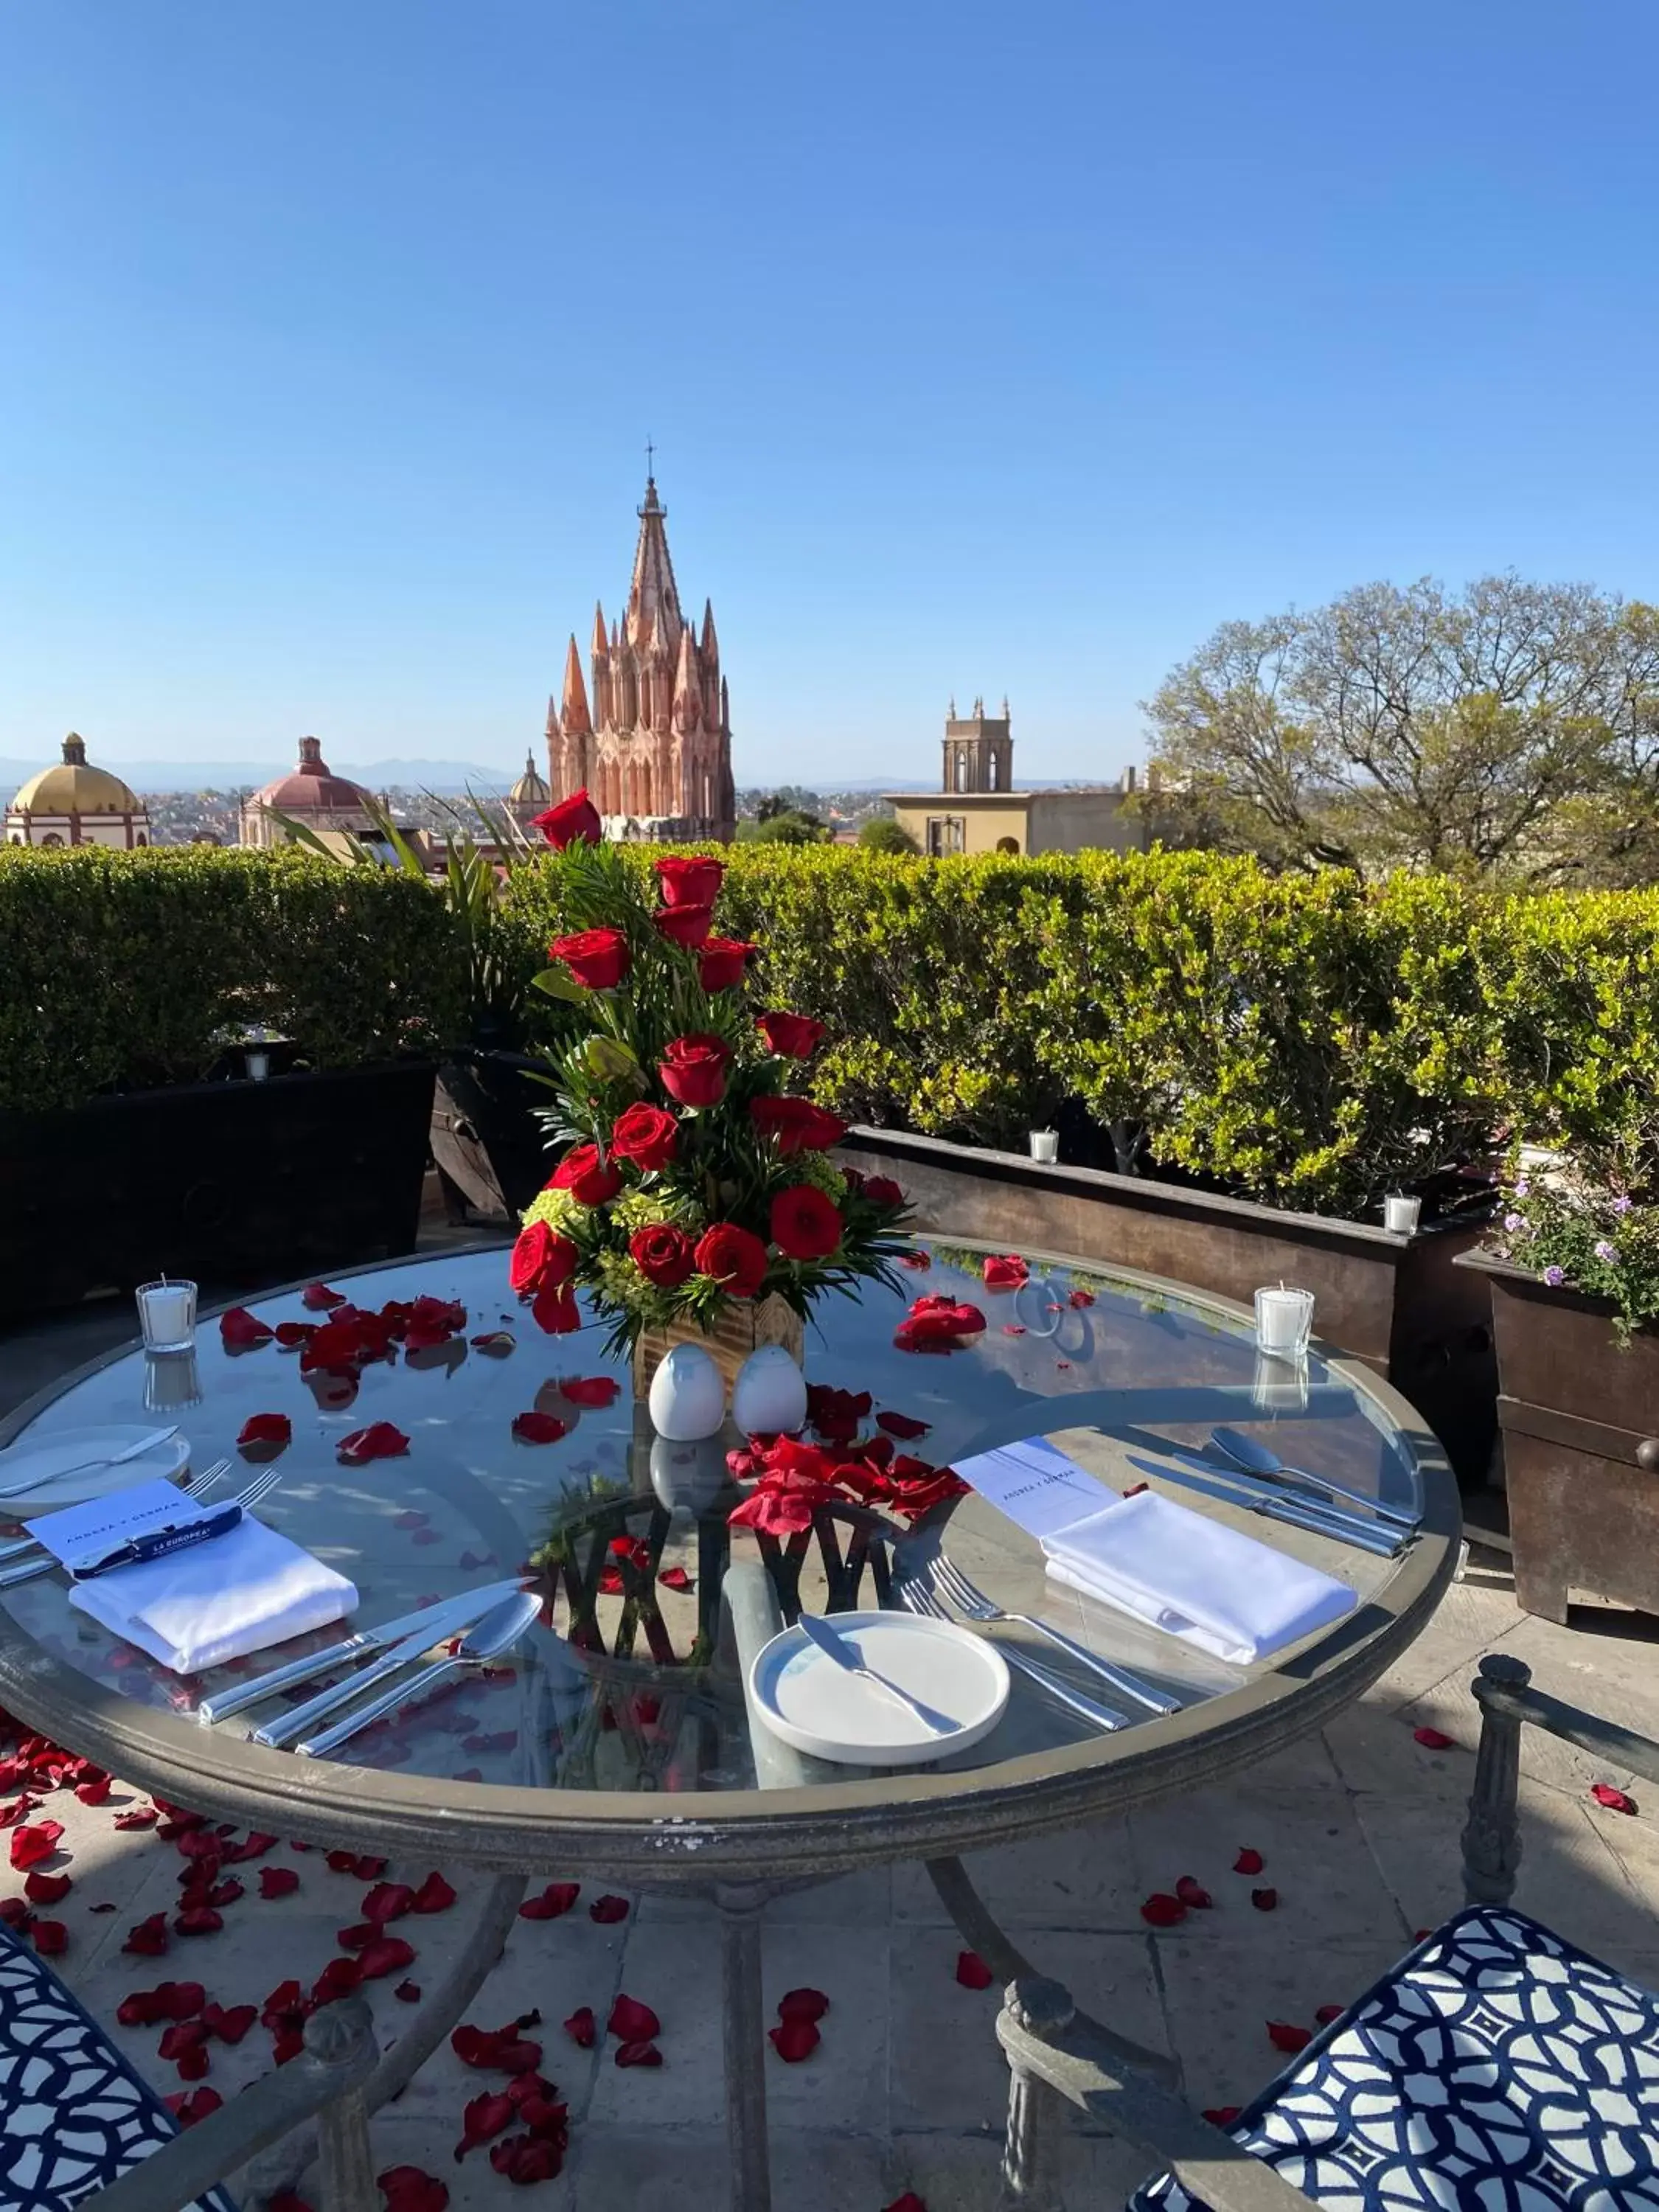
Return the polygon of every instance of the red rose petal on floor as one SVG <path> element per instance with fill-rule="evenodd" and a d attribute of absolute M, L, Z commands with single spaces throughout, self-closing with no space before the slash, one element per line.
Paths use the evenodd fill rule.
<path fill-rule="evenodd" d="M 75 1796 L 82 1804 L 90 1807 L 100 1805 L 107 1801 L 112 1785 L 111 1778 L 106 1775 L 95 1781 L 83 1782 L 76 1786 Z"/>
<path fill-rule="evenodd" d="M 1439 1729 L 1425 1725 L 1416 1728 L 1413 1731 L 1413 1739 L 1419 1746 L 1432 1750 L 1443 1750 L 1454 1747 L 1455 1739 Z"/>
<path fill-rule="evenodd" d="M 234 2045 L 240 2043 L 258 2019 L 258 2007 L 249 2003 L 226 2008 L 215 2002 L 204 2006 L 199 2017 L 208 2030 L 221 2041 Z"/>
<path fill-rule="evenodd" d="M 364 1948 L 359 1954 L 357 1962 L 362 1979 L 367 1981 L 382 1978 L 410 1965 L 416 1957 L 415 1949 L 405 1940 L 393 1936 L 382 1936 Z"/>
<path fill-rule="evenodd" d="M 261 1867 L 258 1877 L 260 1897 L 267 1900 L 275 1900 L 293 1893 L 300 1886 L 300 1878 L 296 1871 L 288 1867 Z"/>
<path fill-rule="evenodd" d="M 210 2031 L 204 2019 L 197 2018 L 175 2022 L 165 2031 L 158 2045 L 158 2057 L 169 2063 L 175 2062 L 186 2053 L 199 2048 L 208 2039 Z"/>
<path fill-rule="evenodd" d="M 356 1991 L 362 1977 L 361 1966 L 356 1958 L 339 1957 L 330 1960 L 314 1984 L 311 1993 L 313 2004 L 320 2007 Z"/>
<path fill-rule="evenodd" d="M 1625 1792 L 1612 1785 L 1598 1783 L 1591 1785 L 1589 1793 L 1595 1801 L 1605 1808 L 1627 1814 L 1635 1814 L 1638 1809 L 1636 1802 Z"/>
<path fill-rule="evenodd" d="M 223 1922 L 220 1911 L 210 1906 L 202 1905 L 187 1908 L 176 1916 L 173 1923 L 174 1931 L 181 1936 L 192 1937 L 205 1936 L 218 1932 L 222 1929 Z"/>
<path fill-rule="evenodd" d="M 1297 2025 L 1270 2021 L 1267 2023 L 1267 2034 L 1274 2048 L 1287 2054 L 1294 2054 L 1303 2050 L 1312 2039 L 1310 2031 Z"/>
<path fill-rule="evenodd" d="M 532 1444 L 546 1444 L 558 1441 L 568 1434 L 568 1425 L 556 1416 L 539 1411 L 532 1410 L 519 1413 L 512 1421 L 512 1432 L 520 1441 Z"/>
<path fill-rule="evenodd" d="M 964 1949 L 958 1954 L 955 1969 L 955 1978 L 958 1984 L 970 1990 L 981 1990 L 990 1987 L 994 1978 L 990 1968 L 976 1952 Z"/>
<path fill-rule="evenodd" d="M 683 1566 L 674 1565 L 660 1572 L 657 1579 L 660 1585 L 673 1591 L 689 1594 L 696 1588 L 692 1579 Z"/>
<path fill-rule="evenodd" d="M 597 2041 L 598 2033 L 596 2016 L 592 2008 L 583 2006 L 562 2022 L 565 2032 L 580 2048 L 591 2049 Z"/>
<path fill-rule="evenodd" d="M 927 2209 L 923 2200 L 915 2192 L 907 2191 L 890 2205 L 884 2209 L 884 2212 L 927 2212 Z M 273 2205 L 267 2212 L 276 2212 Z"/>
<path fill-rule="evenodd" d="M 156 1912 L 133 1927 L 122 1948 L 124 1953 L 142 1956 L 158 1956 L 165 1954 L 169 1946 L 165 1913 Z"/>
<path fill-rule="evenodd" d="M 661 2033 L 660 2021 L 650 2007 L 624 1994 L 618 1994 L 613 2003 L 606 2025 L 606 2032 L 624 2042 L 650 2040 Z"/>
<path fill-rule="evenodd" d="M 1244 1875 L 1255 1875 L 1262 1871 L 1265 1862 L 1260 1851 L 1249 1847 L 1241 1847 L 1233 1866 L 1233 1871 Z"/>
<path fill-rule="evenodd" d="M 513 2100 L 504 2092 L 485 2092 L 468 2101 L 463 2111 L 463 2134 L 453 2154 L 457 2163 L 462 2162 L 467 2152 L 494 2139 L 513 2124 L 516 2111 Z"/>
<path fill-rule="evenodd" d="M 814 2023 L 824 2015 L 831 2007 L 825 1993 L 810 1987 L 801 1987 L 788 1991 L 779 2002 L 777 2011 L 781 2020 L 798 2018 Z"/>
<path fill-rule="evenodd" d="M 420 1986 L 407 1979 L 395 1986 L 392 1994 L 398 2001 L 407 2003 L 416 2003 L 421 2001 L 422 1992 Z"/>
<path fill-rule="evenodd" d="M 410 1911 L 413 1904 L 415 1893 L 410 1885 L 381 1881 L 374 1886 L 364 1897 L 360 1910 L 365 1920 L 381 1925 L 402 1917 Z"/>
<path fill-rule="evenodd" d="M 1154 1928 L 1171 1927 L 1186 1918 L 1187 1908 L 1178 1897 L 1166 1893 L 1154 1893 L 1139 1907 L 1140 1917 Z"/>
<path fill-rule="evenodd" d="M 1237 2105 L 1203 2109 L 1200 2117 L 1212 2125 L 1221 2128 L 1230 2128 L 1239 2118 L 1243 2108 Z"/>
<path fill-rule="evenodd" d="M 647 2040 L 635 2040 L 619 2045 L 615 2054 L 615 2064 L 620 2068 L 644 2067 L 648 2068 L 659 2067 L 663 2063 L 662 2057 L 655 2044 Z M 816 2031 L 812 2031 L 816 2041 Z"/>
<path fill-rule="evenodd" d="M 10 1863 L 15 1869 L 27 1871 L 55 1855 L 63 1831 L 62 1824 L 53 1820 L 40 1823 L 15 1827 L 10 1832 L 9 1847 Z"/>
<path fill-rule="evenodd" d="M 1260 1911 L 1271 1912 L 1276 1909 L 1278 1902 L 1278 1893 L 1276 1888 L 1270 1887 L 1261 1887 L 1252 1889 L 1251 1901 L 1254 1907 Z"/>
<path fill-rule="evenodd" d="M 1210 1909 L 1214 1903 L 1212 1895 L 1189 1874 L 1178 1878 L 1174 1893 L 1181 1903 L 1190 1909 Z"/>
<path fill-rule="evenodd" d="M 0 1924 L 15 1929 L 26 1929 L 33 1917 L 25 1901 L 19 1897 L 0 1900 Z"/>
<path fill-rule="evenodd" d="M 562 1379 L 558 1385 L 560 1394 L 572 1403 L 583 1407 L 605 1408 L 613 1404 L 620 1393 L 620 1383 L 611 1376 Z"/>
<path fill-rule="evenodd" d="M 797 2063 L 806 2058 L 821 2041 L 820 2033 L 815 2023 L 805 2018 L 796 2017 L 784 2020 L 776 2027 L 768 2031 L 769 2037 L 781 2060 L 788 2063 Z"/>
<path fill-rule="evenodd" d="M 447 1910 L 455 1904 L 457 1893 L 440 1872 L 433 1870 L 414 1893 L 410 1907 L 416 1914 L 432 1914 Z"/>
<path fill-rule="evenodd" d="M 33 1923 L 30 1931 L 36 1952 L 44 1956 L 58 1956 L 67 1948 L 68 1932 L 64 1923 L 54 1920 L 37 1919 Z"/>
<path fill-rule="evenodd" d="M 72 1877 L 67 1874 L 50 1875 L 37 1871 L 28 1874 L 24 1887 L 24 1894 L 32 1905 L 49 1905 L 56 1904 L 67 1895 L 73 1886 Z"/>
<path fill-rule="evenodd" d="M 414 2166 L 400 2166 L 379 2173 L 375 2179 L 386 2198 L 386 2212 L 446 2212 L 450 2196 L 446 2184 Z"/>
<path fill-rule="evenodd" d="M 136 1807 L 116 1815 L 112 1825 L 118 1831 L 132 1831 L 148 1829 L 155 1825 L 159 1816 L 154 1807 Z"/>
<path fill-rule="evenodd" d="M 555 1881 L 548 1884 L 543 1892 L 526 1900 L 519 1908 L 519 1917 L 533 1921 L 548 1920 L 562 1916 L 573 1907 L 580 1893 L 580 1884 Z"/>
<path fill-rule="evenodd" d="M 313 2212 L 313 2207 L 291 2190 L 275 2193 L 266 2199 L 265 2212 Z"/>
<path fill-rule="evenodd" d="M 618 1896 L 608 1894 L 597 1899 L 589 1907 L 590 1918 L 603 1924 L 612 1924 L 625 1919 L 629 1912 L 629 1900 Z"/>
<path fill-rule="evenodd" d="M 1316 2023 L 1321 2027 L 1328 2026 L 1340 2017 L 1346 2009 L 1344 2006 L 1338 2004 L 1328 2004 L 1319 2007 L 1315 2014 Z"/>
<path fill-rule="evenodd" d="M 224 2101 L 222 2096 L 211 2088 L 204 2087 L 190 2092 L 179 2092 L 164 2098 L 163 2102 L 177 2119 L 181 2129 L 186 2129 L 220 2109 Z"/>

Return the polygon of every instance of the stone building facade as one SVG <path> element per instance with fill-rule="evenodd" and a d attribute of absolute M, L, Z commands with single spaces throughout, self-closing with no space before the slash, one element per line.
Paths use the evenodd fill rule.
<path fill-rule="evenodd" d="M 925 855 L 939 858 L 958 854 L 1070 853 L 1089 850 L 1125 851 L 1144 848 L 1148 841 L 1145 818 L 1124 805 L 1135 788 L 1133 769 L 1116 785 L 1095 785 L 1040 791 L 1014 789 L 1011 715 L 1006 697 L 1000 716 L 987 716 L 981 699 L 975 699 L 970 716 L 958 718 L 953 700 L 947 710 L 939 792 L 884 793 L 897 820 Z"/>
<path fill-rule="evenodd" d="M 52 848 L 94 844 L 121 849 L 144 848 L 151 842 L 149 816 L 143 802 L 118 775 L 88 763 L 83 738 L 73 731 L 63 739 L 61 762 L 35 774 L 16 792 L 3 817 L 3 838 L 7 843 Z"/>

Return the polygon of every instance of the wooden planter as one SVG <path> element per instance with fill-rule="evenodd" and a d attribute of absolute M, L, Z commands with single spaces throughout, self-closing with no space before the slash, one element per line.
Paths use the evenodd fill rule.
<path fill-rule="evenodd" d="M 1659 1332 L 1644 1328 L 1622 1351 L 1612 1330 L 1610 1305 L 1566 1287 L 1553 1288 L 1526 1271 L 1475 1250 L 1461 1257 L 1459 1267 L 1490 1285 L 1500 1381 L 1498 1401 L 1517 1601 L 1526 1612 L 1565 1623 L 1570 1589 L 1588 1591 L 1659 1614 Z"/>
<path fill-rule="evenodd" d="M 279 1282 L 409 1252 L 416 1244 L 435 1073 L 431 1063 L 401 1062 L 351 1071 L 195 1085 L 99 1099 L 70 1113 L 0 1119 L 0 1320 L 16 1320 L 75 1303 L 95 1289 L 130 1290 L 163 1272 L 217 1285 Z"/>
<path fill-rule="evenodd" d="M 1068 1252 L 1156 1273 L 1248 1304 L 1255 1287 L 1284 1279 L 1315 1292 L 1316 1334 L 1369 1364 L 1416 1406 L 1442 1443 L 1465 1491 L 1486 1482 L 1496 1434 L 1497 1373 L 1485 1280 L 1451 1264 L 1485 1233 L 1480 1224 L 1432 1226 L 1406 1237 L 1370 1224 L 1284 1211 L 1141 1177 L 1031 1161 L 1024 1156 L 959 1146 L 904 1132 L 861 1127 L 850 1133 L 842 1153 L 865 1173 L 890 1175 L 907 1191 L 924 1230 Z"/>
<path fill-rule="evenodd" d="M 805 1333 L 803 1319 L 782 1298 L 772 1294 L 758 1303 L 733 1302 L 710 1333 L 690 1325 L 645 1332 L 635 1343 L 633 1376 L 635 1400 L 642 1405 L 658 1366 L 672 1348 L 681 1344 L 695 1344 L 709 1352 L 726 1384 L 728 1401 L 738 1371 L 753 1352 L 763 1345 L 781 1344 L 799 1365 L 804 1355 Z"/>

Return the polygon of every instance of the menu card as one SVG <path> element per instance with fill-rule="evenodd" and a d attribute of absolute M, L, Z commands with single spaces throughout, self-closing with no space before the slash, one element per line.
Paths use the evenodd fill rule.
<path fill-rule="evenodd" d="M 102 1557 L 135 1537 L 166 1528 L 185 1527 L 206 1516 L 216 1507 L 197 1499 L 165 1480 L 154 1480 L 130 1486 L 106 1497 L 35 1517 L 30 1524 L 30 1536 L 64 1565 Z"/>
<path fill-rule="evenodd" d="M 1045 1542 L 1121 1501 L 1120 1493 L 1098 1481 L 1048 1440 L 1035 1437 L 951 1462 L 957 1474 L 1029 1534 Z"/>

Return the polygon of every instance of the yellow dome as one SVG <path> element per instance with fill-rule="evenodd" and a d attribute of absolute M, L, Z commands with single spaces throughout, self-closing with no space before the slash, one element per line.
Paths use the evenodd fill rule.
<path fill-rule="evenodd" d="M 550 793 L 548 786 L 536 769 L 533 755 L 527 752 L 525 773 L 512 786 L 508 794 L 509 803 L 517 805 L 545 805 L 550 802 Z"/>
<path fill-rule="evenodd" d="M 138 799 L 118 775 L 86 763 L 83 741 L 73 732 L 64 740 L 64 761 L 37 774 L 21 787 L 11 802 L 10 810 L 48 816 L 142 814 L 144 811 Z"/>

